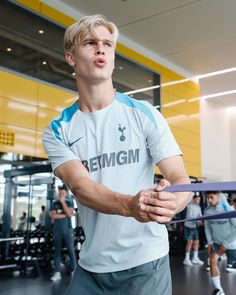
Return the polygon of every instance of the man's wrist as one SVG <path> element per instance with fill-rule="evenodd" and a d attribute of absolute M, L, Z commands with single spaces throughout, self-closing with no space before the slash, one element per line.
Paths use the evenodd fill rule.
<path fill-rule="evenodd" d="M 120 214 L 123 216 L 127 217 L 131 217 L 132 216 L 131 211 L 131 201 L 133 197 L 130 195 L 125 195 L 119 194 L 119 198 L 121 202 L 121 210 Z"/>

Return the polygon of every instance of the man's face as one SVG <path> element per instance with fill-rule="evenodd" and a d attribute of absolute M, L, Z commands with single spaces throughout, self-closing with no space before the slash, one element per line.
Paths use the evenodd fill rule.
<path fill-rule="evenodd" d="M 200 199 L 201 200 L 200 196 L 196 197 L 193 199 L 193 202 L 197 205 L 201 204 L 200 203 Z"/>
<path fill-rule="evenodd" d="M 60 201 L 61 199 L 65 200 L 68 194 L 68 192 L 66 190 L 62 189 L 60 189 L 59 192 L 59 197 Z"/>
<path fill-rule="evenodd" d="M 209 193 L 211 194 L 207 194 L 208 201 L 210 206 L 213 206 L 211 207 L 218 205 L 220 201 L 220 194 L 216 193 L 218 194 Z"/>
<path fill-rule="evenodd" d="M 77 45 L 76 44 L 72 50 L 72 52 L 66 54 L 67 60 L 70 65 L 74 66 L 76 76 L 79 80 L 83 80 L 92 84 L 97 84 L 103 81 L 111 79 L 111 77 L 114 67 L 115 48 L 115 44 L 111 34 L 104 26 L 99 26 L 95 28 L 95 36 L 90 35 L 83 41 Z M 71 55 L 70 63 L 68 60 L 68 54 Z"/>

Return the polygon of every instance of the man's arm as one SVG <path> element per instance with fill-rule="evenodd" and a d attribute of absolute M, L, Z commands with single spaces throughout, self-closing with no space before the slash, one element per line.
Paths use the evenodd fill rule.
<path fill-rule="evenodd" d="M 130 195 L 126 195 L 115 192 L 112 191 L 103 185 L 99 184 L 94 181 L 90 179 L 90 175 L 86 169 L 80 161 L 76 161 L 72 160 L 65 163 L 56 168 L 55 173 L 58 177 L 62 179 L 67 185 L 78 200 L 81 204 L 94 210 L 102 213 L 109 214 L 116 214 L 126 216 L 128 216 L 129 208 L 129 203 L 132 196 Z"/>
<path fill-rule="evenodd" d="M 81 204 L 101 213 L 110 214 L 114 214 L 133 217 L 142 222 L 153 221 L 162 222 L 167 222 L 178 212 L 184 208 L 191 199 L 192 193 L 174 193 L 158 192 L 148 189 L 141 191 L 134 196 L 122 194 L 112 191 L 106 187 L 91 180 L 88 172 L 80 161 L 70 161 L 61 165 L 56 169 L 55 174 L 65 182 Z M 159 166 L 164 176 L 168 178 L 173 184 L 184 183 L 189 183 L 189 179 L 183 165 L 181 157 L 175 157 L 162 161 Z M 154 204 L 149 204 L 152 206 L 146 206 L 145 203 L 158 198 L 159 195 L 164 199 Z M 164 184 L 160 184 L 159 188 L 165 188 L 166 182 Z"/>
<path fill-rule="evenodd" d="M 204 228 L 207 241 L 208 244 L 212 244 L 213 243 L 212 232 L 211 230 L 209 221 L 205 220 L 207 221 L 204 221 Z"/>
<path fill-rule="evenodd" d="M 105 186 L 101 184 L 97 183 L 90 179 L 89 173 L 79 160 L 73 160 L 65 163 L 56 168 L 55 173 L 58 177 L 62 179 L 64 183 L 68 186 L 74 195 L 82 205 L 101 213 L 109 214 L 113 214 L 130 217 L 133 217 L 139 221 L 144 222 L 153 221 L 153 219 L 148 216 L 148 210 L 144 211 L 142 206 L 144 198 L 149 198 L 159 194 L 151 189 L 145 189 L 137 193 L 135 196 L 118 193 L 111 190 Z"/>
<path fill-rule="evenodd" d="M 62 219 L 68 217 L 64 214 L 59 214 L 55 211 L 57 210 L 51 210 L 49 213 L 50 217 L 54 220 L 55 219 Z"/>
<path fill-rule="evenodd" d="M 65 212 L 66 217 L 72 217 L 74 214 L 74 209 L 68 206 L 65 201 L 61 201 L 61 203 L 63 208 L 64 214 Z"/>
<path fill-rule="evenodd" d="M 166 179 L 172 184 L 186 184 L 190 183 L 190 180 L 185 168 L 182 157 L 180 156 L 176 156 L 164 160 L 159 163 L 158 166 L 161 172 L 165 179 Z M 174 194 L 176 198 L 176 213 L 177 213 L 183 210 L 191 201 L 193 196 L 192 192 L 176 192 L 178 193 L 174 193 Z"/>

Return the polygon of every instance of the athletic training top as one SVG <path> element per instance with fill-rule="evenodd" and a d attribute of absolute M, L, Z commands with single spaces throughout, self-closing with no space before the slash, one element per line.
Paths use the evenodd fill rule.
<path fill-rule="evenodd" d="M 80 112 L 77 102 L 62 112 L 61 116 L 51 122 L 50 126 L 46 129 L 43 140 L 44 146 L 52 165 L 53 169 L 70 160 L 80 160 L 89 171 L 91 179 L 106 186 L 113 191 L 126 194 L 135 195 L 142 189 L 153 187 L 154 171 L 154 165 L 164 159 L 182 154 L 166 122 L 160 113 L 148 103 L 135 100 L 124 94 L 116 93 L 116 97 L 109 105 L 102 109 L 94 112 Z M 100 273 L 124 270 L 140 265 L 165 256 L 169 249 L 166 226 L 154 222 L 142 223 L 133 218 L 99 213 L 80 204 L 79 209 L 82 226 L 84 230 L 86 239 L 82 246 L 79 262 L 80 266 L 89 271 Z"/>
<path fill-rule="evenodd" d="M 208 244 L 212 243 L 213 242 L 219 245 L 223 244 L 227 249 L 236 249 L 236 218 L 231 218 L 233 219 L 210 220 L 206 220 L 204 223 L 205 228 L 205 232 Z M 226 210 L 221 203 L 216 206 L 209 206 L 205 209 L 204 213 L 208 215 L 225 212 Z"/>
<path fill-rule="evenodd" d="M 71 217 L 64 217 L 66 218 L 54 219 L 53 226 L 54 224 L 54 230 L 66 230 L 73 227 L 72 226 Z M 55 210 L 57 214 L 65 214 L 62 204 L 59 200 L 54 200 L 52 203 L 51 210 Z M 71 197 L 67 197 L 66 200 L 66 205 L 70 208 L 74 208 L 73 200 Z"/>
<path fill-rule="evenodd" d="M 186 218 L 193 218 L 202 216 L 202 213 L 200 205 L 197 205 L 193 203 L 190 203 L 187 208 L 186 213 Z M 197 226 L 197 222 L 195 221 L 187 221 L 183 224 L 187 227 L 190 228 L 196 228 Z"/>

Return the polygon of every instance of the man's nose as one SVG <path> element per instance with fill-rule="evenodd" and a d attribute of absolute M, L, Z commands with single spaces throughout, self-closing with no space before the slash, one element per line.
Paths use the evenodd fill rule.
<path fill-rule="evenodd" d="M 103 46 L 103 44 L 99 43 L 97 44 L 96 53 L 94 54 L 99 55 L 104 55 L 105 53 Z"/>
<path fill-rule="evenodd" d="M 105 54 L 104 50 L 100 49 L 97 49 L 95 54 L 98 55 L 104 55 Z"/>

